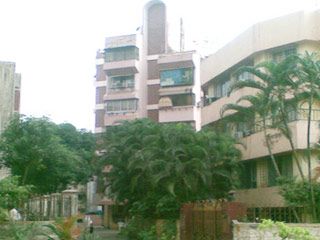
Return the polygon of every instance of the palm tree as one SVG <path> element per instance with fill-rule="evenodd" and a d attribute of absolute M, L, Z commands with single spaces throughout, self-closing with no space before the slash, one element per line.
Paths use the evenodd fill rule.
<path fill-rule="evenodd" d="M 295 82 L 293 78 L 295 71 L 295 58 L 289 57 L 278 63 L 274 62 L 264 62 L 252 67 L 252 66 L 243 67 L 239 69 L 239 73 L 243 72 L 247 72 L 257 77 L 258 80 L 249 79 L 236 82 L 231 86 L 230 93 L 243 88 L 250 88 L 258 92 L 254 95 L 247 96 L 240 98 L 237 105 L 242 101 L 249 101 L 251 110 L 255 113 L 255 118 L 260 118 L 262 122 L 262 129 L 264 132 L 267 148 L 278 176 L 280 172 L 277 169 L 271 149 L 270 137 L 267 133 L 266 129 L 273 128 L 280 130 L 288 140 L 293 154 L 293 157 L 298 168 L 301 178 L 304 179 L 304 176 L 293 141 L 291 131 L 288 124 L 288 111 L 292 109 L 292 105 L 295 103 L 292 97 L 291 101 L 288 101 L 287 96 L 288 93 L 293 93 L 296 86 Z M 228 108 L 230 110 L 235 106 L 229 105 L 223 109 L 224 113 Z"/>
<path fill-rule="evenodd" d="M 241 97 L 235 104 L 228 104 L 224 106 L 221 111 L 222 116 L 229 111 L 235 111 L 236 113 L 228 117 L 227 121 L 236 122 L 242 121 L 242 122 L 246 120 L 253 123 L 255 119 L 259 118 L 262 124 L 261 128 L 264 134 L 264 138 L 266 142 L 267 149 L 272 162 L 274 168 L 278 177 L 281 177 L 281 174 L 277 164 L 273 153 L 272 152 L 272 143 L 268 134 L 267 131 L 271 126 L 268 121 L 270 109 L 270 102 L 267 96 L 261 93 L 259 93 L 254 96 L 250 95 Z"/>
<path fill-rule="evenodd" d="M 307 123 L 307 153 L 308 175 L 308 181 L 310 185 L 313 218 L 316 219 L 317 214 L 316 212 L 314 191 L 312 183 L 311 168 L 311 145 L 310 141 L 311 123 L 311 119 L 313 110 L 312 108 L 315 103 L 320 100 L 320 65 L 319 56 L 314 53 L 311 54 L 307 52 L 303 56 L 299 56 L 298 60 L 299 66 L 298 77 L 298 81 L 300 88 L 296 95 L 297 99 L 301 102 L 307 102 L 308 106 Z"/>

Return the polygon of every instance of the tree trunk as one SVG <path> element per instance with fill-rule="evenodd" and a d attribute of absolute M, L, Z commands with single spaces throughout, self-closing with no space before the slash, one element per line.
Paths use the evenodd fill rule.
<path fill-rule="evenodd" d="M 311 171 L 311 148 L 310 139 L 311 121 L 312 108 L 313 100 L 313 96 L 312 93 L 309 99 L 308 113 L 307 132 L 307 155 L 308 173 L 308 180 L 310 188 L 311 198 L 312 213 L 313 221 L 316 221 L 317 215 L 316 210 L 316 206 L 314 193 L 314 189 L 312 184 Z"/>
<path fill-rule="evenodd" d="M 281 104 L 281 109 L 280 109 L 282 117 L 282 119 L 285 129 L 287 137 L 288 140 L 293 154 L 293 157 L 298 168 L 299 172 L 300 175 L 302 180 L 304 181 L 305 179 L 302 169 L 301 165 L 300 165 L 296 150 L 293 142 L 292 137 L 291 131 L 289 127 L 287 119 L 287 115 L 284 110 L 283 104 Z"/>
<path fill-rule="evenodd" d="M 281 174 L 275 159 L 271 149 L 271 145 L 269 141 L 269 138 L 267 134 L 266 127 L 266 120 L 264 116 L 263 121 L 263 128 L 264 136 L 265 138 L 268 151 L 270 157 L 273 165 L 275 169 L 276 173 L 278 177 L 281 177 Z"/>
<path fill-rule="evenodd" d="M 28 164 L 25 169 L 22 180 L 21 184 L 24 185 L 25 185 L 27 179 L 28 173 L 29 175 L 30 165 L 32 164 Z"/>

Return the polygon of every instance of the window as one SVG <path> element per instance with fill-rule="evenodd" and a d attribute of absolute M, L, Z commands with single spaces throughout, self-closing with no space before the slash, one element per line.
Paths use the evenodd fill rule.
<path fill-rule="evenodd" d="M 109 85 L 110 83 L 109 89 L 114 90 L 119 90 L 127 88 L 134 88 L 135 83 L 134 80 L 134 75 L 131 75 L 127 76 L 123 76 L 111 77 L 110 80 Z"/>
<path fill-rule="evenodd" d="M 136 99 L 127 99 L 125 100 L 117 100 L 107 101 L 107 113 L 112 113 L 129 112 L 133 112 L 137 110 L 137 104 L 138 100 Z"/>
<path fill-rule="evenodd" d="M 251 73 L 247 72 L 243 72 L 237 75 L 237 79 L 238 81 L 253 80 L 253 75 Z"/>
<path fill-rule="evenodd" d="M 125 47 L 115 48 L 105 49 L 105 62 L 111 62 L 127 60 L 136 59 L 138 60 L 139 58 L 139 50 L 137 47 L 133 46 L 127 46 L 129 47 Z"/>
<path fill-rule="evenodd" d="M 188 85 L 192 85 L 193 83 L 193 69 L 191 68 L 183 68 L 181 69 L 165 70 L 160 72 L 160 83 L 161 87 L 171 86 Z"/>
<path fill-rule="evenodd" d="M 257 164 L 257 170 L 256 168 L 257 176 L 256 178 L 257 182 L 257 187 L 267 187 L 268 185 L 269 176 L 268 173 L 268 161 L 265 159 L 261 159 L 256 162 Z"/>
<path fill-rule="evenodd" d="M 249 161 L 244 163 L 243 162 L 240 174 L 240 177 L 241 187 L 244 189 L 256 188 L 257 184 L 256 175 L 257 175 L 256 166 L 256 162 L 254 161 Z"/>
<path fill-rule="evenodd" d="M 227 80 L 227 81 L 220 82 L 215 85 L 214 90 L 214 97 L 217 97 L 218 98 L 227 96 L 231 85 L 231 80 Z"/>
<path fill-rule="evenodd" d="M 251 135 L 253 131 L 252 130 L 252 124 L 253 126 L 252 122 L 240 122 L 236 124 L 235 138 L 240 138 L 245 137 Z"/>
<path fill-rule="evenodd" d="M 174 95 L 170 97 L 172 102 L 172 105 L 175 106 L 187 106 L 194 105 L 194 94 L 182 94 L 180 95 Z"/>
<path fill-rule="evenodd" d="M 275 156 L 276 162 L 280 172 L 281 176 L 289 178 L 292 178 L 293 174 L 292 157 L 291 153 L 290 155 Z M 268 176 L 269 174 L 268 182 L 268 186 L 276 186 L 277 184 L 277 174 L 273 164 L 270 158 L 268 160 Z"/>
<path fill-rule="evenodd" d="M 295 47 L 289 47 L 291 48 L 282 49 L 284 50 L 277 51 L 273 53 L 272 57 L 275 62 L 280 62 L 284 60 L 285 58 L 289 56 L 297 53 L 297 51 Z"/>

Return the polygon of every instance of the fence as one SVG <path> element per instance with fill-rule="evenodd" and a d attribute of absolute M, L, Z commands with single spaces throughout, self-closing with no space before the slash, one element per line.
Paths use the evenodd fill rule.
<path fill-rule="evenodd" d="M 186 204 L 181 208 L 180 231 L 181 239 L 186 240 L 196 240 L 200 239 L 211 240 L 227 240 L 232 239 L 232 235 L 231 220 L 240 218 L 244 217 L 246 213 L 246 209 L 244 205 L 239 203 L 233 202 L 218 202 L 210 203 L 206 202 L 204 203 L 194 203 Z"/>
<path fill-rule="evenodd" d="M 24 213 L 24 217 L 28 220 L 51 220 L 60 217 L 67 217 L 78 214 L 78 192 L 75 190 L 67 190 L 60 193 L 54 193 L 50 195 L 47 195 L 35 197 L 29 200 L 25 205 Z"/>

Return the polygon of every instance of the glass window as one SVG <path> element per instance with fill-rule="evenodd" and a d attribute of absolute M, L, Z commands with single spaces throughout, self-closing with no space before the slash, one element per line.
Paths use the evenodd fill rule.
<path fill-rule="evenodd" d="M 231 85 L 231 80 L 226 80 L 228 81 L 222 81 L 216 84 L 214 88 L 214 97 L 218 97 L 218 98 L 222 97 L 227 96 Z"/>
<path fill-rule="evenodd" d="M 179 95 L 176 95 L 170 96 L 172 103 L 173 106 L 190 106 L 194 105 L 194 94 L 183 94 Z"/>
<path fill-rule="evenodd" d="M 109 89 L 114 90 L 118 90 L 128 88 L 134 88 L 135 83 L 134 79 L 134 75 L 131 75 L 127 76 L 121 76 L 111 77 L 109 83 Z"/>
<path fill-rule="evenodd" d="M 137 47 L 133 46 L 129 46 L 127 47 L 115 48 L 105 49 L 105 62 L 123 61 L 124 60 L 139 59 L 139 50 Z"/>
<path fill-rule="evenodd" d="M 280 62 L 284 60 L 285 58 L 289 56 L 297 53 L 297 49 L 294 47 L 289 47 L 291 48 L 287 48 L 279 51 L 274 52 L 272 56 L 274 61 L 276 62 Z"/>
<path fill-rule="evenodd" d="M 193 69 L 191 68 L 183 68 L 181 69 L 165 70 L 160 72 L 160 83 L 161 87 L 171 86 L 188 85 L 192 85 L 193 83 Z"/>
<path fill-rule="evenodd" d="M 280 172 L 281 176 L 289 178 L 292 178 L 293 174 L 292 157 L 292 155 L 285 155 L 281 156 L 275 156 L 275 159 Z M 273 164 L 270 158 L 266 160 L 268 160 L 268 176 L 269 174 L 268 182 L 268 186 L 276 186 L 277 184 L 277 174 Z"/>
<path fill-rule="evenodd" d="M 252 80 L 253 80 L 253 75 L 251 73 L 247 72 L 243 72 L 241 73 L 237 76 L 237 80 L 239 81 Z"/>
<path fill-rule="evenodd" d="M 128 112 L 133 112 L 137 110 L 137 104 L 138 100 L 136 99 L 127 99 L 125 100 L 117 100 L 107 101 L 107 113 Z"/>

